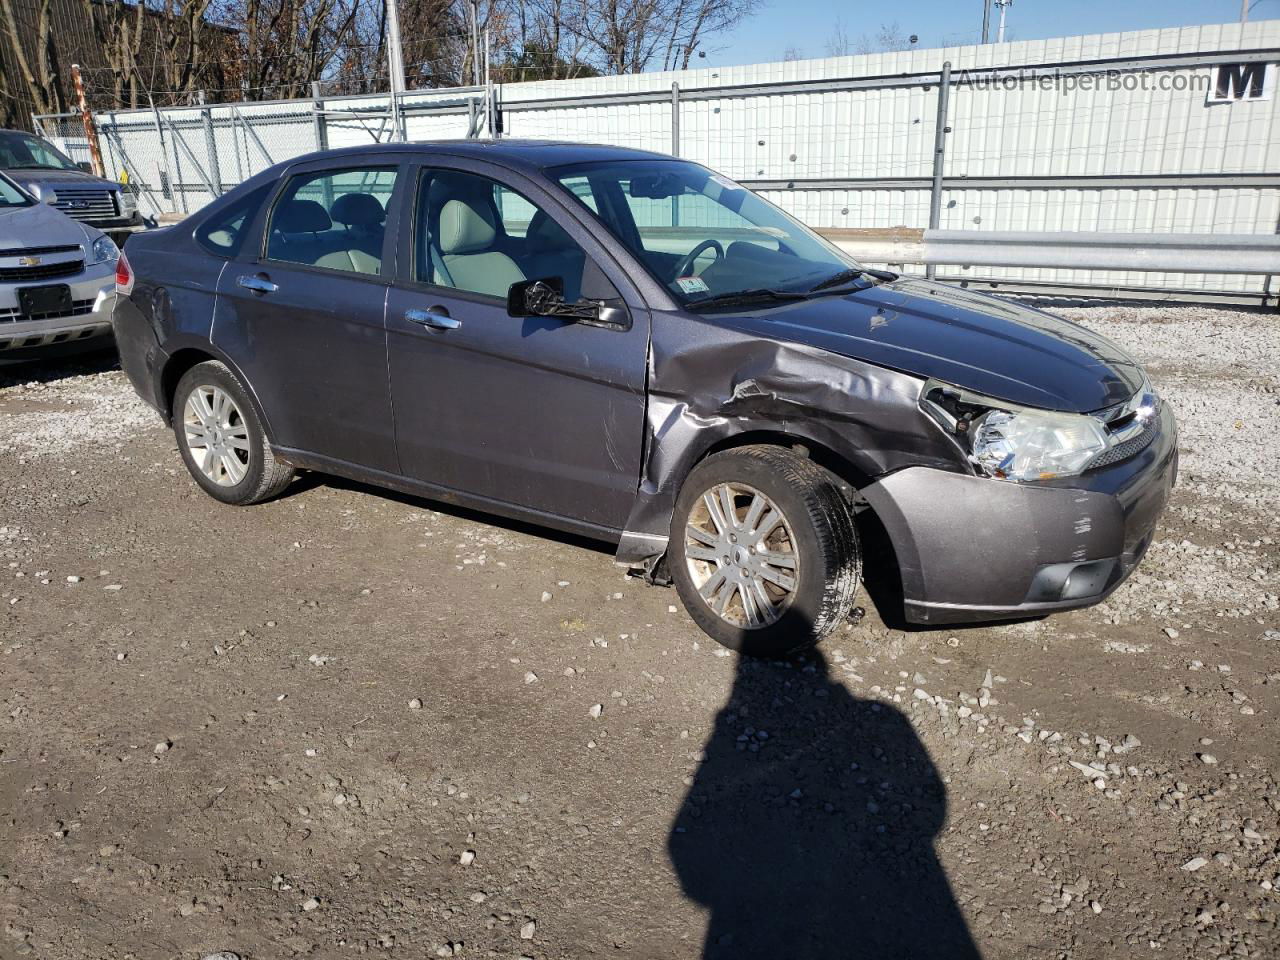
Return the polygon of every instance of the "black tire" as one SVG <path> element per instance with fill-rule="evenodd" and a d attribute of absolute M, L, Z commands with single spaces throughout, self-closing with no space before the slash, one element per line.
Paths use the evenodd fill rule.
<path fill-rule="evenodd" d="M 248 505 L 258 503 L 276 496 L 289 484 L 295 473 L 294 469 L 275 458 L 255 407 L 246 389 L 226 366 L 216 361 L 207 361 L 192 367 L 179 380 L 172 402 L 172 425 L 181 455 L 195 482 L 212 497 L 224 503 L 235 505 Z M 200 388 L 216 388 L 226 393 L 234 403 L 236 414 L 231 421 L 238 427 L 243 426 L 247 448 L 236 453 L 238 460 L 243 464 L 244 474 L 237 482 L 220 483 L 206 475 L 197 463 L 190 444 L 185 423 L 188 399 Z"/>
<path fill-rule="evenodd" d="M 808 459 L 780 446 L 750 445 L 711 455 L 694 468 L 684 482 L 673 514 L 668 561 L 674 583 L 687 611 L 704 632 L 724 646 L 747 655 L 770 658 L 785 657 L 807 649 L 821 641 L 847 619 L 853 607 L 861 565 L 859 545 L 850 505 L 827 473 Z M 703 494 L 725 483 L 748 487 L 772 501 L 784 516 L 791 532 L 786 544 L 796 556 L 797 571 L 789 597 L 776 605 L 782 613 L 770 624 L 752 627 L 720 616 L 699 593 L 690 564 L 701 570 L 707 584 L 721 568 L 686 556 L 688 545 L 686 530 L 693 510 L 705 511 Z M 752 494 L 744 492 L 734 509 L 744 509 Z M 736 599 L 741 613 L 746 598 L 739 592 Z"/>

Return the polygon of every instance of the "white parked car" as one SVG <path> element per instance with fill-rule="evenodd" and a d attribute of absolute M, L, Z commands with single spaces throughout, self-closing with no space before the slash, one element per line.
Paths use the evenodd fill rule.
<path fill-rule="evenodd" d="M 120 250 L 101 230 L 70 218 L 46 203 L 41 203 L 4 175 L 0 175 L 0 360 L 21 359 L 87 343 L 111 334 L 111 316 L 115 298 L 115 272 Z"/>

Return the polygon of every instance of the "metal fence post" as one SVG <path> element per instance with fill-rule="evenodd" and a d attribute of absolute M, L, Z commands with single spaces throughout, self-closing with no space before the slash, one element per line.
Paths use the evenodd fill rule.
<path fill-rule="evenodd" d="M 671 155 L 680 157 L 680 91 L 678 82 L 673 82 L 671 92 Z"/>
<path fill-rule="evenodd" d="M 220 164 L 211 109 L 205 108 L 201 113 L 205 136 L 207 158 L 209 166 L 209 177 L 216 196 L 221 196 L 223 192 L 223 185 L 220 168 Z M 201 103 L 205 102 L 204 91 L 199 91 L 199 98 Z"/>
<path fill-rule="evenodd" d="M 328 150 L 327 132 L 326 123 L 321 95 L 321 81 L 312 81 L 312 112 L 313 128 L 316 150 Z"/>
<path fill-rule="evenodd" d="M 168 160 L 168 155 L 162 128 L 160 114 L 152 100 L 151 108 L 156 136 L 160 152 L 160 171 L 162 178 L 162 196 L 167 194 L 170 204 L 170 212 L 177 213 L 177 192 Z"/>
<path fill-rule="evenodd" d="M 673 81 L 671 92 L 671 136 L 670 151 L 672 156 L 680 157 L 680 94 L 678 82 Z M 680 225 L 679 194 L 674 194 L 671 198 L 671 223 L 673 227 Z"/>
<path fill-rule="evenodd" d="M 178 156 L 178 147 L 185 154 L 195 168 L 195 172 L 214 199 L 222 194 L 216 189 L 211 179 L 200 164 L 198 158 L 188 145 L 173 121 L 166 118 L 166 122 L 169 128 L 175 147 L 175 160 Z M 185 192 L 184 190 L 183 197 L 184 212 L 188 212 L 186 207 Z"/>
<path fill-rule="evenodd" d="M 248 120 L 240 112 L 233 103 L 230 108 L 233 115 L 239 122 L 246 136 L 246 142 L 251 141 L 260 153 L 268 166 L 272 166 L 275 162 Z M 246 160 L 248 160 L 247 149 L 246 145 Z"/>
<path fill-rule="evenodd" d="M 933 174 L 930 203 L 929 228 L 935 230 L 939 228 L 941 207 L 945 150 L 945 137 L 950 129 L 947 125 L 951 70 L 951 61 L 945 61 L 942 67 L 938 92 L 933 161 Z M 926 264 L 926 277 L 931 279 L 936 276 L 936 265 Z"/>

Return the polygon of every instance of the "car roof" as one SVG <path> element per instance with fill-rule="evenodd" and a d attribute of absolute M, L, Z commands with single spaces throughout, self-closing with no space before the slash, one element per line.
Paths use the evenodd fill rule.
<path fill-rule="evenodd" d="M 467 139 L 420 141 L 340 148 L 311 154 L 289 162 L 321 160 L 355 154 L 384 153 L 438 154 L 453 157 L 469 157 L 520 168 L 541 170 L 570 164 L 630 160 L 670 160 L 675 158 L 660 153 L 605 145 L 530 139 Z"/>

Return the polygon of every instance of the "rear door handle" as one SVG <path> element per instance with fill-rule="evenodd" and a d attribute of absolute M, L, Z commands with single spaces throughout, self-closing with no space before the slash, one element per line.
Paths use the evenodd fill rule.
<path fill-rule="evenodd" d="M 278 290 L 278 285 L 261 275 L 253 276 L 242 275 L 237 278 L 237 284 L 241 287 L 259 293 L 271 293 Z"/>
<path fill-rule="evenodd" d="M 446 331 L 458 329 L 461 325 L 461 321 L 453 318 L 441 308 L 433 308 L 428 310 L 412 309 L 405 311 L 405 320 L 438 330 Z"/>

